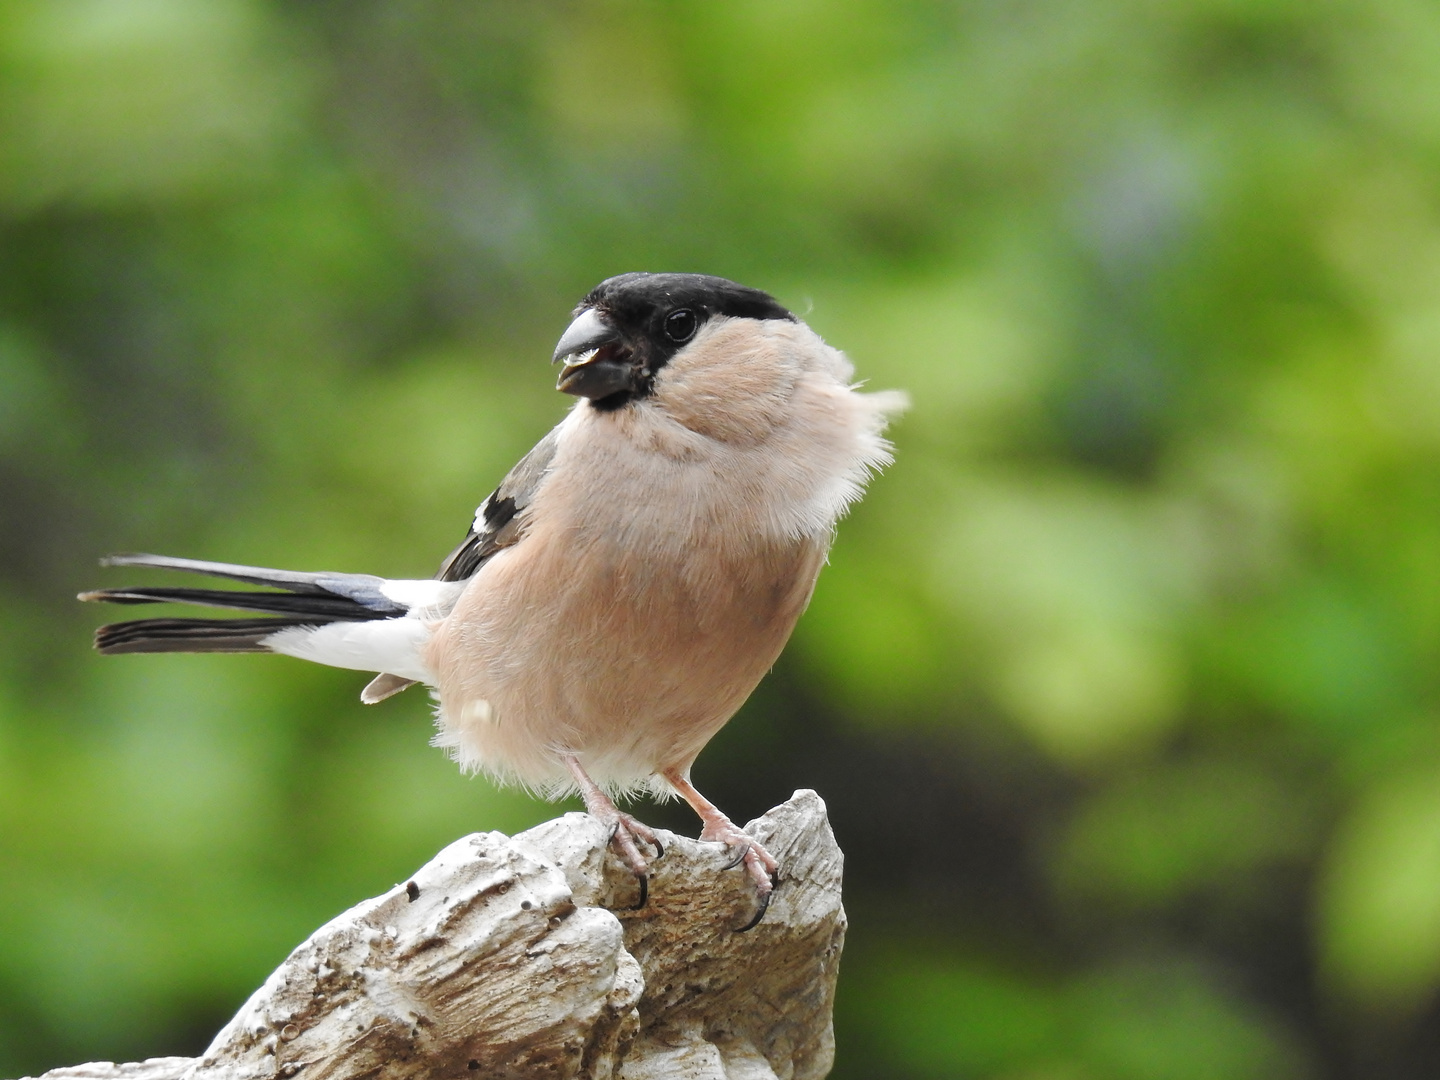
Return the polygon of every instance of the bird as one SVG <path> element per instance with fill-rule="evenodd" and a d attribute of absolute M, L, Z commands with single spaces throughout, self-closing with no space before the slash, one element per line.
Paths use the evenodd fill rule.
<path fill-rule="evenodd" d="M 702 820 L 701 840 L 722 842 L 753 883 L 758 907 L 746 930 L 764 915 L 780 869 L 774 857 L 693 787 L 691 764 L 776 662 L 812 593 L 841 517 L 894 454 L 884 429 L 908 403 L 902 391 L 862 393 L 849 359 L 766 292 L 707 274 L 631 272 L 605 279 L 579 302 L 550 359 L 562 365 L 556 389 L 578 400 L 480 504 L 468 532 L 431 579 L 391 579 L 360 573 L 298 572 L 147 554 L 111 555 L 101 565 L 189 572 L 259 588 L 130 587 L 83 592 L 79 599 L 122 604 L 188 604 L 248 612 L 239 618 L 149 618 L 101 626 L 93 642 L 100 654 L 268 652 L 375 674 L 360 696 L 369 705 L 422 683 L 437 702 L 435 739 L 463 768 L 555 798 L 579 793 L 588 812 L 607 826 L 611 847 L 638 880 L 644 905 L 650 862 L 641 845 L 664 851 L 655 833 L 614 801 L 643 793 L 684 799 Z"/>

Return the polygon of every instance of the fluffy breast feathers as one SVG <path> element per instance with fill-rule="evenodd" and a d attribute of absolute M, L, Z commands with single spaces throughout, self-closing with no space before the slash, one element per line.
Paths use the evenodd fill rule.
<path fill-rule="evenodd" d="M 608 478 L 599 499 L 613 503 L 617 496 L 653 508 L 642 517 L 652 523 L 663 507 L 679 531 L 712 526 L 742 544 L 746 538 L 826 538 L 848 506 L 858 499 L 869 476 L 891 462 L 891 448 L 882 433 L 889 417 L 907 407 L 903 392 L 859 393 L 852 384 L 853 365 L 801 322 L 715 319 L 656 376 L 653 394 L 629 408 L 606 414 L 580 404 L 560 427 L 558 455 L 552 474 L 581 477 L 602 466 Z M 635 507 L 615 507 L 628 517 Z"/>

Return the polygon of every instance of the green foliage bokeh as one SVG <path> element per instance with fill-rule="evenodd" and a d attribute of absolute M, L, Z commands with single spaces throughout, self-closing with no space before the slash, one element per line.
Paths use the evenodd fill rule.
<path fill-rule="evenodd" d="M 852 929 L 837 1017 L 838 1077 L 1130 1080 L 1436 1076 L 1440 1060 L 1440 10 L 1416 0 L 1134 0 L 590 2 L 511 4 L 481 0 L 0 0 L 0 950 L 0 1076 L 92 1059 L 195 1052 L 293 945 L 336 911 L 385 888 L 463 831 L 525 828 L 554 809 L 462 776 L 428 741 L 430 707 L 418 692 L 363 709 L 359 677 L 265 657 L 94 657 L 78 589 L 123 581 L 93 567 L 104 551 L 143 550 L 270 565 L 428 576 L 497 479 L 563 412 L 545 361 L 572 303 L 600 278 L 632 269 L 709 271 L 769 289 L 851 356 L 871 387 L 908 389 L 915 407 L 894 429 L 898 459 L 844 526 L 812 606 L 776 672 L 696 767 L 700 785 L 743 820 L 803 785 L 821 789 L 847 852 Z M 691 829 L 672 807 L 639 813 Z"/>

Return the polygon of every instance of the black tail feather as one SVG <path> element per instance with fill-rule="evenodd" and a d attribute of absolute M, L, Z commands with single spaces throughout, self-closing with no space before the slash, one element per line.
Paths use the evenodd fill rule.
<path fill-rule="evenodd" d="M 224 653 L 265 652 L 269 651 L 261 642 L 271 634 L 288 627 L 321 625 L 325 621 L 298 617 L 201 620 L 200 619 L 162 618 L 138 620 L 101 626 L 95 633 L 95 648 L 103 654 L 184 652 L 197 653 L 209 652 Z"/>
<path fill-rule="evenodd" d="M 408 607 L 384 595 L 385 579 L 365 574 L 298 572 L 146 554 L 118 554 L 101 559 L 102 566 L 140 567 L 196 573 L 280 590 L 271 592 L 163 587 L 139 587 L 88 591 L 79 595 L 80 600 L 130 604 L 153 603 L 178 603 L 267 612 L 283 615 L 310 615 L 322 621 L 357 621 L 406 615 Z"/>
<path fill-rule="evenodd" d="M 362 605 L 351 599 L 324 592 L 316 594 L 298 594 L 287 592 L 253 592 L 233 590 L 216 590 L 173 587 L 133 588 L 96 590 L 79 594 L 79 600 L 125 604 L 181 603 L 240 610 L 260 611 L 284 615 L 314 615 L 321 621 L 360 621 L 389 618 L 393 615 Z"/>
<path fill-rule="evenodd" d="M 96 630 L 95 647 L 103 653 L 208 652 L 264 652 L 263 639 L 279 630 L 299 626 L 314 627 L 337 621 L 363 621 L 404 616 L 408 608 L 384 595 L 385 580 L 374 575 L 296 572 L 145 554 L 121 554 L 102 559 L 102 565 L 174 570 L 220 577 L 279 591 L 257 591 L 168 587 L 142 587 L 88 591 L 79 595 L 80 600 L 128 604 L 175 603 L 271 613 L 278 617 L 229 619 L 157 618 L 110 624 Z"/>
<path fill-rule="evenodd" d="M 141 567 L 174 570 L 230 579 L 253 585 L 276 587 L 297 594 L 322 595 L 329 592 L 321 582 L 338 577 L 367 578 L 377 585 L 383 580 L 369 575 L 343 575 L 275 570 L 267 568 L 180 558 L 141 553 L 125 553 L 106 556 L 99 561 L 103 567 Z"/>

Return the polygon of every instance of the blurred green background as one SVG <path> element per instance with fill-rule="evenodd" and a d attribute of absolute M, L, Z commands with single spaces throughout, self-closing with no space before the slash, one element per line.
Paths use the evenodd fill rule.
<path fill-rule="evenodd" d="M 837 1014 L 838 1078 L 1049 1080 L 1403 1079 L 1440 1076 L 1440 8 L 1417 0 L 714 2 L 505 3 L 480 0 L 0 0 L 0 1076 L 82 1061 L 196 1052 L 290 948 L 333 913 L 390 885 L 464 831 L 523 828 L 556 808 L 462 778 L 437 749 L 421 693 L 362 708 L 362 676 L 270 657 L 94 657 L 79 588 L 133 583 L 93 565 L 104 551 L 140 550 L 289 567 L 429 576 L 498 478 L 567 408 L 545 361 L 574 301 L 601 278 L 632 269 L 708 271 L 771 290 L 850 356 L 873 387 L 910 390 L 916 406 L 894 429 L 899 458 L 844 527 L 814 602 L 777 670 L 697 764 L 698 785 L 742 821 L 806 785 L 821 790 L 849 859 L 850 936 Z M 640 815 L 694 833 L 688 813 L 671 806 Z"/>

